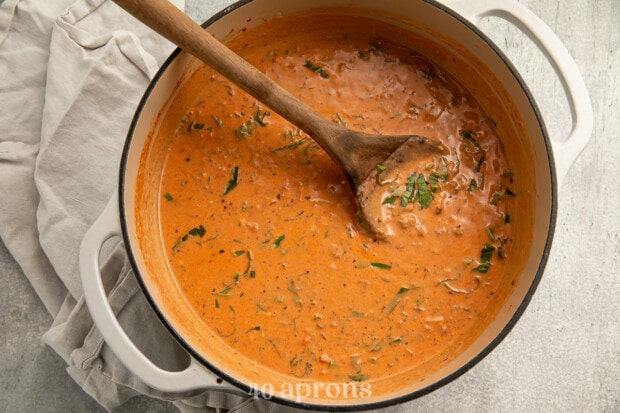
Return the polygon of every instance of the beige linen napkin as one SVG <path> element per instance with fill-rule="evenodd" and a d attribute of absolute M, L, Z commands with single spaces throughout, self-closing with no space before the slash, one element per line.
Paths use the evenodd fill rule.
<path fill-rule="evenodd" d="M 273 404 L 223 393 L 195 392 L 188 394 L 169 394 L 150 388 L 122 365 L 107 346 L 93 323 L 83 299 L 78 267 L 78 250 L 83 235 L 99 214 L 117 187 L 119 161 L 125 136 L 135 108 L 149 81 L 172 49 L 172 45 L 129 16 L 109 0 L 56 0 L 52 1 L 6 0 L 0 4 L 0 237 L 21 267 L 55 321 L 42 339 L 68 363 L 67 371 L 83 389 L 107 409 L 113 409 L 139 393 L 171 401 L 182 411 L 216 411 L 223 409 L 242 412 L 283 410 Z M 160 367 L 171 370 L 182 369 L 188 362 L 188 355 L 170 336 L 149 307 L 132 273 L 121 240 L 116 240 L 102 261 L 102 271 L 112 308 L 117 312 L 119 320 L 138 347 Z"/>

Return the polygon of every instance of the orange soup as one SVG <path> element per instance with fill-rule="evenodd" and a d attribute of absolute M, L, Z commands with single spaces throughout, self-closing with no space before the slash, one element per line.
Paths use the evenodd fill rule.
<path fill-rule="evenodd" d="M 346 178 L 329 156 L 302 131 L 287 122 L 208 67 L 200 67 L 182 87 L 171 105 L 179 109 L 164 114 L 158 134 L 170 141 L 161 180 L 159 213 L 164 248 L 178 287 L 206 328 L 237 353 L 291 378 L 328 382 L 369 382 L 418 368 L 431 359 L 448 358 L 448 354 L 471 343 L 489 319 L 484 314 L 496 298 L 511 251 L 516 203 L 519 196 L 513 172 L 493 120 L 451 74 L 415 50 L 415 39 L 382 22 L 354 17 L 315 15 L 277 18 L 246 31 L 229 42 L 231 48 L 328 119 L 352 129 L 375 133 L 422 135 L 443 143 L 447 153 L 411 163 L 397 172 L 377 166 L 376 179 L 382 189 L 374 202 L 389 228 L 387 240 L 379 240 L 368 232 Z"/>

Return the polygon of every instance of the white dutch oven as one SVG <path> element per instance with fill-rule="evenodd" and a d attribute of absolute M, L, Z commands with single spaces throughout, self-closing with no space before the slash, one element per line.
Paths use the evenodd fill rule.
<path fill-rule="evenodd" d="M 534 229 L 532 239 L 518 245 L 525 262 L 517 284 L 509 293 L 500 312 L 473 344 L 438 371 L 423 380 L 409 383 L 404 379 L 387 383 L 393 389 L 375 396 L 367 394 L 362 397 L 331 399 L 282 394 L 264 394 L 278 402 L 304 408 L 323 410 L 358 410 L 382 407 L 419 397 L 447 383 L 465 372 L 483 358 L 505 337 L 524 310 L 538 284 L 548 257 L 555 224 L 558 189 L 569 168 L 588 142 L 593 124 L 592 109 L 585 85 L 574 62 L 555 34 L 538 17 L 514 1 L 470 0 L 437 2 L 430 0 L 300 0 L 295 2 L 282 0 L 249 0 L 238 2 L 210 19 L 205 25 L 212 34 L 221 39 L 276 15 L 316 8 L 338 6 L 371 11 L 370 16 L 391 16 L 388 20 L 447 46 L 457 63 L 443 62 L 443 67 L 454 74 L 470 91 L 484 90 L 494 95 L 499 105 L 485 104 L 483 95 L 477 96 L 493 119 L 501 119 L 505 135 L 515 140 L 509 147 L 522 159 L 526 159 L 532 188 L 531 217 Z M 191 309 L 168 304 L 172 283 L 159 273 L 157 280 L 147 269 L 147 264 L 163 260 L 162 253 L 142 250 L 139 243 L 135 212 L 135 193 L 140 161 L 151 130 L 157 127 L 158 114 L 185 76 L 190 58 L 177 50 L 167 61 L 151 84 L 141 102 L 131 126 L 122 159 L 119 194 L 113 198 L 83 240 L 80 256 L 80 267 L 85 298 L 93 318 L 107 343 L 122 362 L 147 384 L 162 391 L 177 392 L 198 389 L 215 389 L 247 394 L 252 393 L 252 382 L 261 390 L 261 370 L 257 365 L 255 375 L 231 367 L 223 348 L 209 349 L 209 338 L 199 337 L 179 320 L 191 316 Z M 98 254 L 106 239 L 122 234 L 136 275 L 148 299 L 165 324 L 193 357 L 188 368 L 178 373 L 159 369 L 134 345 L 120 326 L 107 300 L 99 270 Z M 566 140 L 550 141 L 532 95 L 509 61 L 476 26 L 486 16 L 500 17 L 515 25 L 532 38 L 556 70 L 567 96 L 573 120 L 572 128 Z M 151 235 L 157 239 L 158 227 L 154 223 Z M 157 209 L 155 202 L 139 207 Z M 458 71 L 468 73 L 460 78 Z"/>

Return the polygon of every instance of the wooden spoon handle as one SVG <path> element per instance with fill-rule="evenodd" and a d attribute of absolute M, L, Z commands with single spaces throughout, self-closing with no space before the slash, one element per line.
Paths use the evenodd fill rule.
<path fill-rule="evenodd" d="M 200 59 L 274 111 L 302 129 L 334 157 L 330 149 L 333 144 L 333 132 L 337 125 L 327 121 L 302 102 L 216 39 L 210 34 L 167 0 L 113 0 L 120 6 L 142 22 L 184 50 Z"/>

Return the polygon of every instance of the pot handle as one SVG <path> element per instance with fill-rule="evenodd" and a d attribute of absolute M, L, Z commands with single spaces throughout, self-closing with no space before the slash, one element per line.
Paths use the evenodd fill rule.
<path fill-rule="evenodd" d="M 477 26 L 483 18 L 492 16 L 504 19 L 519 29 L 531 39 L 551 64 L 560 80 L 567 98 L 571 112 L 572 120 L 572 127 L 566 140 L 552 140 L 558 184 L 561 185 L 570 168 L 587 144 L 591 137 L 594 119 L 591 101 L 584 81 L 575 62 L 564 45 L 552 29 L 535 14 L 524 6 L 513 0 L 443 0 L 444 3 Z"/>
<path fill-rule="evenodd" d="M 107 299 L 99 267 L 99 254 L 104 243 L 108 240 L 119 235 L 118 194 L 110 199 L 103 212 L 86 233 L 80 245 L 79 266 L 84 298 L 94 322 L 107 344 L 122 363 L 148 385 L 156 389 L 167 392 L 177 392 L 209 388 L 225 391 L 240 392 L 226 383 L 218 384 L 216 376 L 192 358 L 189 366 L 184 370 L 177 372 L 166 371 L 158 367 L 139 350 L 127 335 L 118 321 Z"/>

